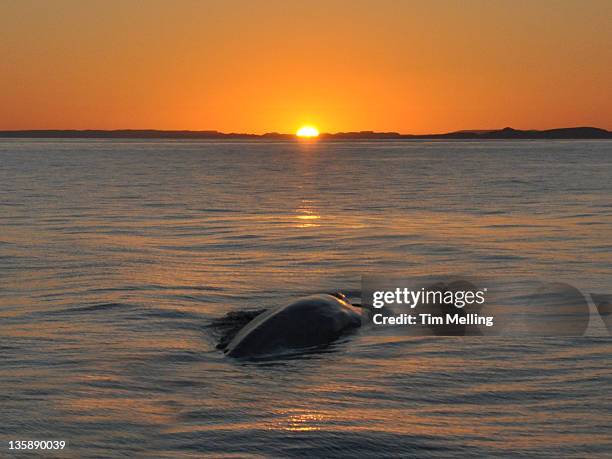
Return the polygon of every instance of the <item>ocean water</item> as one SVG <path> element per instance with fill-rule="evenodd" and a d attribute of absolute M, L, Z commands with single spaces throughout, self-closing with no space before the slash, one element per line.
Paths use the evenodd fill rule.
<path fill-rule="evenodd" d="M 611 338 L 399 337 L 362 330 L 318 352 L 257 362 L 231 360 L 215 348 L 218 338 L 211 323 L 228 312 L 273 307 L 312 292 L 359 291 L 361 275 L 394 271 L 416 276 L 468 273 L 506 279 L 535 278 L 569 283 L 587 293 L 612 294 L 612 141 L 370 142 L 344 143 L 44 140 L 1 140 L 0 145 L 0 457 L 36 455 L 7 449 L 10 440 L 65 440 L 67 448 L 44 457 L 386 457 L 609 457 L 612 451 L 611 402 Z"/>

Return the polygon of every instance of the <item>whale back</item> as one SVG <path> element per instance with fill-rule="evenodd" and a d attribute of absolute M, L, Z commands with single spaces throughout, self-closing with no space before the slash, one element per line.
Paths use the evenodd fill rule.
<path fill-rule="evenodd" d="M 228 345 L 226 350 L 227 354 L 233 357 L 252 357 L 269 355 L 281 352 L 285 350 L 313 347 L 330 343 L 349 330 L 361 326 L 361 311 L 340 298 L 326 294 L 309 296 L 287 305 L 269 310 L 255 318 L 241 329 Z"/>

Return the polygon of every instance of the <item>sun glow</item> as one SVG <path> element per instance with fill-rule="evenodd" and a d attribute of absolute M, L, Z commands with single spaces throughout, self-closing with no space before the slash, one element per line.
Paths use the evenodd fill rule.
<path fill-rule="evenodd" d="M 319 136 L 319 132 L 318 129 L 313 126 L 307 125 L 301 127 L 297 130 L 296 135 L 301 138 L 314 138 Z"/>

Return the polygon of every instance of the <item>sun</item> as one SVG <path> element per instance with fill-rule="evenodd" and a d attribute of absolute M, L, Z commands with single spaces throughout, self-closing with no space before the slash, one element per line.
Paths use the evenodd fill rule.
<path fill-rule="evenodd" d="M 306 125 L 301 127 L 297 130 L 296 135 L 301 138 L 314 138 L 319 136 L 319 132 L 317 128 L 313 126 L 309 125 Z"/>

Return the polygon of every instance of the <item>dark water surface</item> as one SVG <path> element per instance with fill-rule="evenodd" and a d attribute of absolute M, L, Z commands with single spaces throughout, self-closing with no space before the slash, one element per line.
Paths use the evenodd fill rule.
<path fill-rule="evenodd" d="M 230 311 L 275 306 L 310 292 L 359 289 L 360 275 L 396 270 L 416 276 L 474 272 L 505 278 L 532 277 L 567 282 L 586 292 L 612 293 L 612 141 L 298 143 L 153 141 L 0 141 L 0 149 L 0 457 L 9 456 L 8 440 L 58 439 L 69 443 L 57 457 L 348 456 L 400 456 L 609 457 L 612 450 L 610 338 L 551 339 L 392 337 L 364 331 L 335 343 L 323 352 L 268 362 L 236 362 L 217 352 L 210 321 Z"/>

